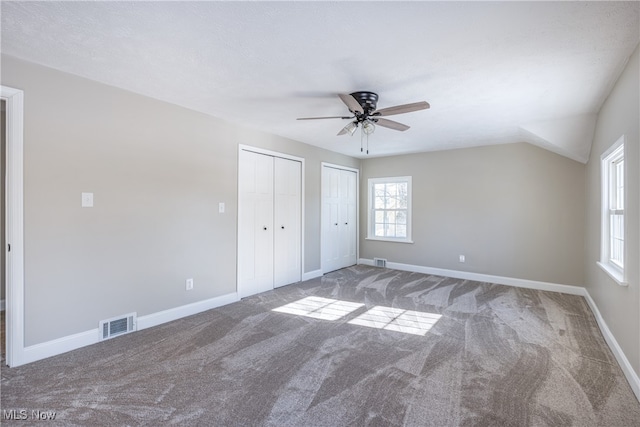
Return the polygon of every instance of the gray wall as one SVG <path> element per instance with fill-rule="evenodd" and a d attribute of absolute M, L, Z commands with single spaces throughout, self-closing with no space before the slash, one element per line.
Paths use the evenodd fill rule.
<path fill-rule="evenodd" d="M 601 109 L 597 121 L 590 159 L 587 166 L 587 173 L 586 286 L 599 309 L 604 319 L 632 365 L 636 373 L 640 375 L 640 293 L 639 289 L 640 273 L 640 215 L 639 211 L 640 205 L 640 151 L 639 147 L 640 119 L 640 47 L 635 50 L 622 74 Z M 623 134 L 626 138 L 625 147 L 626 198 L 625 205 L 625 229 L 626 248 L 628 252 L 626 269 L 629 283 L 628 287 L 619 286 L 595 264 L 600 258 L 601 205 L 600 158 L 603 152 L 619 139 Z"/>
<path fill-rule="evenodd" d="M 584 187 L 585 165 L 525 143 L 518 143 L 381 158 L 367 159 L 362 162 L 361 223 L 360 256 L 364 258 L 382 257 L 394 262 L 564 284 L 583 285 L 584 234 Z M 413 197 L 413 244 L 395 243 L 366 240 L 367 208 L 366 182 L 368 178 L 412 175 Z M 458 263 L 459 254 L 466 255 L 466 263 Z"/>
<path fill-rule="evenodd" d="M 230 124 L 203 114 L 9 57 L 2 56 L 2 84 L 25 91 L 24 165 L 25 289 L 25 344 L 30 345 L 97 328 L 99 320 L 135 311 L 141 316 L 236 291 L 237 144 L 248 144 L 306 158 L 305 252 L 304 271 L 320 269 L 320 162 L 325 161 L 358 168 L 358 160 L 285 139 Z M 81 208 L 81 192 L 94 192 L 95 208 Z M 192 276 L 195 282 L 194 291 L 185 292 L 184 281 Z M 218 202 L 226 202 L 226 213 L 218 214 Z"/>

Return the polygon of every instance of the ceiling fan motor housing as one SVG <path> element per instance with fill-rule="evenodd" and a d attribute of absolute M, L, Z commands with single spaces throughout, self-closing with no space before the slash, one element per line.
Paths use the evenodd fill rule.
<path fill-rule="evenodd" d="M 365 91 L 355 92 L 350 94 L 353 98 L 357 100 L 362 107 L 364 111 L 364 115 L 367 116 L 376 111 L 377 107 L 378 96 L 376 93 Z"/>

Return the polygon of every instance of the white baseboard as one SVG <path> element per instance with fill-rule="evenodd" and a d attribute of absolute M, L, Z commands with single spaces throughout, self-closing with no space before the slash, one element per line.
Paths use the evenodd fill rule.
<path fill-rule="evenodd" d="M 6 306 L 6 302 L 3 298 L 3 300 L 0 300 L 0 311 L 5 311 Z"/>
<path fill-rule="evenodd" d="M 313 271 L 304 273 L 302 276 L 302 281 L 310 280 L 315 278 L 323 276 L 321 268 Z"/>
<path fill-rule="evenodd" d="M 429 267 L 391 262 L 386 263 L 387 268 L 400 270 L 442 276 L 468 280 L 499 284 L 524 288 L 558 292 L 575 295 L 584 295 L 584 288 L 579 286 L 568 285 L 537 281 L 525 279 L 514 278 L 477 273 L 460 271 Z M 359 264 L 374 266 L 373 260 L 360 258 L 358 261 Z"/>
<path fill-rule="evenodd" d="M 199 313 L 204 311 L 233 303 L 239 301 L 238 294 L 235 292 L 229 294 L 173 308 L 143 316 L 137 317 L 137 329 L 141 330 Z"/>
<path fill-rule="evenodd" d="M 640 378 L 631 365 L 603 318 L 597 306 L 587 290 L 585 288 L 583 295 L 591 309 L 595 317 L 601 331 L 606 341 L 615 357 L 638 400 L 640 401 Z"/>
<path fill-rule="evenodd" d="M 512 286 L 538 290 L 550 291 L 583 296 L 593 312 L 599 327 L 607 343 L 615 357 L 638 400 L 640 401 L 640 378 L 634 370 L 626 356 L 608 327 L 594 301 L 585 287 L 566 285 L 544 282 L 475 273 L 397 263 L 387 262 L 387 268 L 450 277 Z M 374 261 L 369 259 L 359 259 L 359 264 L 374 266 Z"/>
<path fill-rule="evenodd" d="M 21 359 L 13 362 L 12 368 L 18 366 L 57 355 L 99 342 L 99 328 L 86 331 L 46 342 L 33 345 L 24 348 Z M 147 315 L 138 317 L 137 322 L 137 330 L 141 330 L 205 311 L 235 302 L 239 300 L 237 293 L 232 293 L 213 298 Z"/>
<path fill-rule="evenodd" d="M 86 331 L 46 342 L 25 347 L 21 359 L 12 365 L 12 367 L 18 366 L 36 361 L 57 355 L 99 342 L 99 328 Z"/>

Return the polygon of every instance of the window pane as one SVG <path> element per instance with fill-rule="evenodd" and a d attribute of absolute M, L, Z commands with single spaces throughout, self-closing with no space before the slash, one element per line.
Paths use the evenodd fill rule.
<path fill-rule="evenodd" d="M 377 209 L 383 209 L 385 206 L 385 185 L 383 184 L 375 184 L 374 187 L 374 208 Z"/>
<path fill-rule="evenodd" d="M 376 211 L 375 212 L 375 223 L 382 223 L 384 222 L 385 212 L 383 211 L 378 210 Z"/>
<path fill-rule="evenodd" d="M 610 232 L 610 259 L 615 263 L 621 267 L 623 267 L 624 259 L 624 215 L 611 215 Z"/>
<path fill-rule="evenodd" d="M 620 160 L 616 165 L 615 170 L 616 168 L 616 192 L 615 190 L 616 198 L 616 209 L 620 209 L 620 210 L 624 209 L 624 160 Z"/>
<path fill-rule="evenodd" d="M 378 237 L 383 237 L 385 236 L 384 229 L 384 225 L 382 224 L 375 224 L 375 236 Z"/>
<path fill-rule="evenodd" d="M 386 231 L 385 236 L 390 237 L 395 237 L 396 235 L 396 229 L 395 224 L 387 224 L 386 227 Z"/>
<path fill-rule="evenodd" d="M 397 194 L 397 184 L 395 183 L 390 183 L 386 184 L 386 190 L 388 197 L 395 197 Z"/>
<path fill-rule="evenodd" d="M 386 200 L 386 208 L 389 209 L 396 209 L 397 207 L 397 197 L 398 196 L 389 194 L 387 199 Z"/>
<path fill-rule="evenodd" d="M 407 233 L 406 226 L 404 225 L 397 225 L 396 228 L 397 237 L 401 237 L 403 238 L 407 237 Z"/>
<path fill-rule="evenodd" d="M 396 221 L 396 212 L 394 211 L 387 211 L 386 220 L 385 222 L 392 224 L 394 224 Z"/>
<path fill-rule="evenodd" d="M 396 214 L 396 222 L 399 224 L 406 224 L 406 211 L 397 211 Z"/>

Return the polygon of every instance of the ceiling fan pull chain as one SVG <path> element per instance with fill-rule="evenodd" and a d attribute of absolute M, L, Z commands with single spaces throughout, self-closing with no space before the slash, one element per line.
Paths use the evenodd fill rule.
<path fill-rule="evenodd" d="M 363 152 L 363 138 L 364 136 L 362 132 L 361 133 L 361 152 Z"/>

